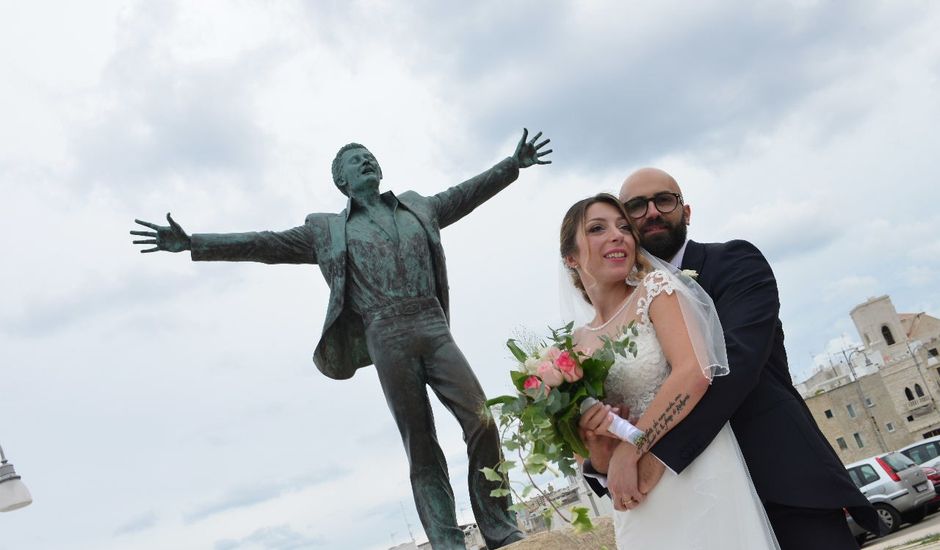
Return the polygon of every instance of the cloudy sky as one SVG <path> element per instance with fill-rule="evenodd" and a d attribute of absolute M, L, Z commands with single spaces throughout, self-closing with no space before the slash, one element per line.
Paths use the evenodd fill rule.
<path fill-rule="evenodd" d="M 453 332 L 489 394 L 508 391 L 511 362 L 502 343 L 520 326 L 538 330 L 557 321 L 557 230 L 562 214 L 574 200 L 618 185 L 635 168 L 654 164 L 676 175 L 693 210 L 691 236 L 700 242 L 748 238 L 766 253 L 778 277 L 792 374 L 801 380 L 833 338 L 857 339 L 847 311 L 869 297 L 889 293 L 899 311 L 940 314 L 940 154 L 940 5 L 932 2 L 560 2 L 411 3 L 262 1 L 138 2 L 116 0 L 87 3 L 7 0 L 0 11 L 0 247 L 7 251 L 0 276 L 0 443 L 34 494 L 34 505 L 0 517 L 0 549 L 382 549 L 423 534 L 412 503 L 404 453 L 371 368 L 342 383 L 321 376 L 310 360 L 326 312 L 327 288 L 317 267 L 191 263 L 185 254 L 139 254 L 128 235 L 135 217 L 159 222 L 168 211 L 191 233 L 286 228 L 301 224 L 308 212 L 339 211 L 345 203 L 330 181 L 329 164 L 339 146 L 353 140 L 367 144 L 382 163 L 386 189 L 432 193 L 470 177 L 511 153 L 523 127 L 542 130 L 552 139 L 554 164 L 525 170 L 518 182 L 444 233 L 451 283 Z M 462 520 L 470 520 L 464 450 L 457 424 L 440 406 L 435 410 Z"/>

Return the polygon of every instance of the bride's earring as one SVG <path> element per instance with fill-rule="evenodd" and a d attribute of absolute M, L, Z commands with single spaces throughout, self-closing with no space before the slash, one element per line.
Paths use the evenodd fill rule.
<path fill-rule="evenodd" d="M 625 283 L 631 286 L 638 286 L 640 282 L 639 276 L 639 272 L 638 268 L 635 264 L 631 272 L 625 280 Z"/>

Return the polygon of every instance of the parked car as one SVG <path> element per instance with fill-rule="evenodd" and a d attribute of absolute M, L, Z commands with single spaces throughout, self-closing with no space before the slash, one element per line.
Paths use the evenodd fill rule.
<path fill-rule="evenodd" d="M 934 484 L 935 496 L 926 505 L 928 514 L 936 512 L 940 507 L 940 471 L 934 468 L 921 466 L 928 478 Z"/>
<path fill-rule="evenodd" d="M 846 469 L 854 483 L 872 504 L 887 527 L 889 532 L 897 531 L 902 522 L 917 523 L 925 517 L 927 512 L 926 505 L 936 494 L 932 483 L 927 477 L 926 473 L 909 458 L 897 451 L 872 457 L 846 465 Z M 849 525 L 860 544 L 867 536 L 867 532 L 849 518 Z"/>
<path fill-rule="evenodd" d="M 940 470 L 940 436 L 935 436 L 906 446 L 897 450 L 921 466 L 925 466 Z"/>

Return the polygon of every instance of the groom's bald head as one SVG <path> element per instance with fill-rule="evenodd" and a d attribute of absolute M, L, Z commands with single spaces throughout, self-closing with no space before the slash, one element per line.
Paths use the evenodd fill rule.
<path fill-rule="evenodd" d="M 644 167 L 630 174 L 625 180 L 620 191 L 620 198 L 621 202 L 626 202 L 632 198 L 638 196 L 652 197 L 656 192 L 664 191 L 668 191 L 681 194 L 681 190 L 676 180 L 668 173 L 660 169 L 652 167 Z"/>
<path fill-rule="evenodd" d="M 630 214 L 630 221 L 638 230 L 641 245 L 656 257 L 668 262 L 673 258 L 685 242 L 692 209 L 683 200 L 681 190 L 676 180 L 668 173 L 660 169 L 652 167 L 645 167 L 634 172 L 626 178 L 621 188 L 619 197 Z M 668 209 L 670 202 L 674 209 L 663 213 L 659 208 Z M 639 212 L 643 214 L 635 218 L 633 212 Z"/>

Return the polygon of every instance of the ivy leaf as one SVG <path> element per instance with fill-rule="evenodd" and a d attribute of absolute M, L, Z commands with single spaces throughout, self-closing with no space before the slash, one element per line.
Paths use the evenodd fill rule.
<path fill-rule="evenodd" d="M 548 529 L 551 530 L 551 528 L 553 517 L 553 509 L 549 507 L 542 512 L 542 516 Z"/>
<path fill-rule="evenodd" d="M 573 529 L 576 533 L 584 533 L 592 531 L 594 528 L 589 516 L 589 508 L 576 506 L 571 508 L 573 518 L 571 522 Z"/>
<path fill-rule="evenodd" d="M 508 460 L 504 460 L 497 466 L 497 471 L 501 473 L 508 473 L 512 468 L 516 467 L 516 462 Z"/>
<path fill-rule="evenodd" d="M 499 488 L 498 489 L 494 489 L 490 491 L 490 496 L 498 498 L 507 496 L 511 494 L 511 490 Z"/>
<path fill-rule="evenodd" d="M 503 478 L 497 471 L 492 468 L 485 467 L 481 469 L 481 470 L 487 480 L 491 481 L 495 481 L 502 482 Z"/>
<path fill-rule="evenodd" d="M 516 503 L 512 505 L 508 507 L 508 509 L 514 512 L 520 513 L 527 510 L 528 507 L 523 503 Z"/>

